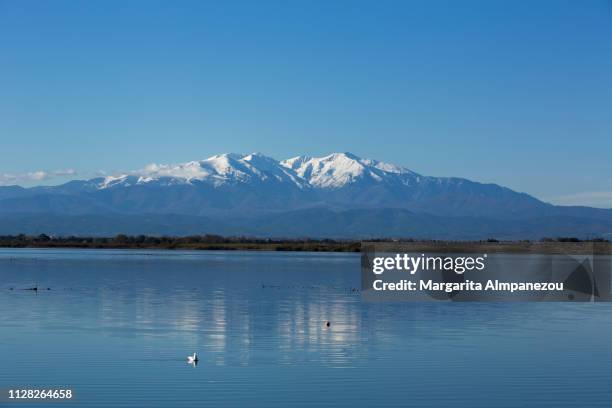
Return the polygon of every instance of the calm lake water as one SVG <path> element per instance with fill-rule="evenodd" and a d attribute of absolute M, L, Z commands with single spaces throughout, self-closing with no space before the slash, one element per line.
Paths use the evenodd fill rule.
<path fill-rule="evenodd" d="M 53 406 L 137 406 L 148 407 L 221 406 L 278 407 L 303 406 L 526 407 L 610 407 L 612 403 L 612 304 L 526 303 L 367 303 L 355 289 L 360 286 L 359 257 L 355 254 L 85 250 L 0 250 L 0 389 L 17 388 L 72 388 L 76 399 Z M 197 351 L 201 360 L 195 368 L 186 363 L 186 356 Z M 35 285 L 46 290 L 32 291 L 22 290 Z M 12 406 L 29 406 L 23 401 Z"/>

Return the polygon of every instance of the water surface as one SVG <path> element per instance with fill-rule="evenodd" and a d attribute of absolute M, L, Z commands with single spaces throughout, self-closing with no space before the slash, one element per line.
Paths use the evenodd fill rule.
<path fill-rule="evenodd" d="M 359 291 L 359 256 L 354 254 L 265 252 L 5 249 L 0 250 L 0 388 L 72 388 L 76 401 L 55 406 L 140 406 L 153 407 L 224 406 L 275 407 L 301 406 L 392 407 L 609 407 L 612 400 L 612 304 L 530 303 L 370 303 L 362 301 Z M 196 369 L 186 363 L 186 356 L 196 351 L 201 359 Z M 38 291 L 23 290 L 36 286 Z M 22 402 L 13 406 L 29 406 Z"/>

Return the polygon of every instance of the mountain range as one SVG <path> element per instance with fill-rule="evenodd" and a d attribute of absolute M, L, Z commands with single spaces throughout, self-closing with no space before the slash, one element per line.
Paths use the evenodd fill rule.
<path fill-rule="evenodd" d="M 71 181 L 62 185 L 25 188 L 18 186 L 0 186 L 0 234 L 111 235 L 119 233 L 136 234 L 179 235 L 208 233 L 276 237 L 350 238 L 405 237 L 440 239 L 535 239 L 547 236 L 612 237 L 612 210 L 583 207 L 556 206 L 496 184 L 484 184 L 461 178 L 424 176 L 403 167 L 359 157 L 350 153 L 336 153 L 323 157 L 300 156 L 281 161 L 257 153 L 216 155 L 207 159 L 174 165 L 151 164 L 140 170 L 113 176 Z"/>

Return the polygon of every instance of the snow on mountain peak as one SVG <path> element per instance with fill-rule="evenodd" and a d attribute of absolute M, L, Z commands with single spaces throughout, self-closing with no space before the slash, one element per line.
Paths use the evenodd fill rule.
<path fill-rule="evenodd" d="M 411 178 L 418 175 L 404 168 L 370 159 L 363 159 L 351 153 L 335 153 L 322 157 L 298 156 L 281 162 L 260 153 L 243 154 L 229 153 L 215 155 L 203 160 L 170 165 L 158 164 L 149 164 L 142 169 L 119 176 L 107 177 L 99 184 L 100 189 L 138 184 L 161 183 L 166 185 L 199 182 L 209 183 L 215 186 L 231 183 L 276 182 L 286 182 L 300 188 L 339 188 L 358 181 L 380 182 L 398 180 L 405 182 L 406 177 Z"/>
<path fill-rule="evenodd" d="M 327 156 L 316 158 L 305 156 L 299 156 L 281 162 L 282 165 L 295 171 L 297 175 L 308 181 L 311 186 L 322 188 L 338 188 L 360 180 L 371 180 L 379 182 L 394 176 L 395 175 L 402 175 L 417 176 L 416 173 L 401 167 L 369 159 L 363 159 L 351 153 L 346 152 L 344 153 L 333 153 Z"/>
<path fill-rule="evenodd" d="M 128 177 L 127 175 L 121 175 L 117 176 L 106 176 L 102 181 L 99 186 L 100 189 L 108 188 L 112 187 L 116 185 L 123 184 L 125 183 Z"/>
<path fill-rule="evenodd" d="M 102 189 L 118 186 L 126 186 L 134 184 L 146 184 L 156 182 L 162 182 L 166 184 L 205 182 L 218 186 L 229 183 L 266 182 L 282 182 L 287 181 L 301 188 L 308 187 L 308 183 L 295 176 L 294 172 L 282 166 L 276 160 L 258 153 L 254 153 L 246 155 L 234 153 L 227 153 L 212 156 L 203 160 L 170 165 L 158 164 L 150 164 L 141 169 L 122 176 L 106 177 L 98 187 Z"/>

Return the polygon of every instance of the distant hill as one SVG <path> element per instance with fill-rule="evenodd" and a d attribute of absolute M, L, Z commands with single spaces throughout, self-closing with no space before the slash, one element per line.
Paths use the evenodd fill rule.
<path fill-rule="evenodd" d="M 302 156 L 280 161 L 258 154 L 222 154 L 203 160 L 174 165 L 150 165 L 139 171 L 110 177 L 73 181 L 59 186 L 24 188 L 16 186 L 0 187 L 0 234 L 29 233 L 105 235 L 121 233 L 140 234 L 238 234 L 281 237 L 330 237 L 339 238 L 404 237 L 450 239 L 479 239 L 483 238 L 532 239 L 547 236 L 608 237 L 612 234 L 612 210 L 578 207 L 555 206 L 495 184 L 483 184 L 464 179 L 424 176 L 402 167 L 359 157 L 349 153 L 336 153 L 320 158 Z"/>

